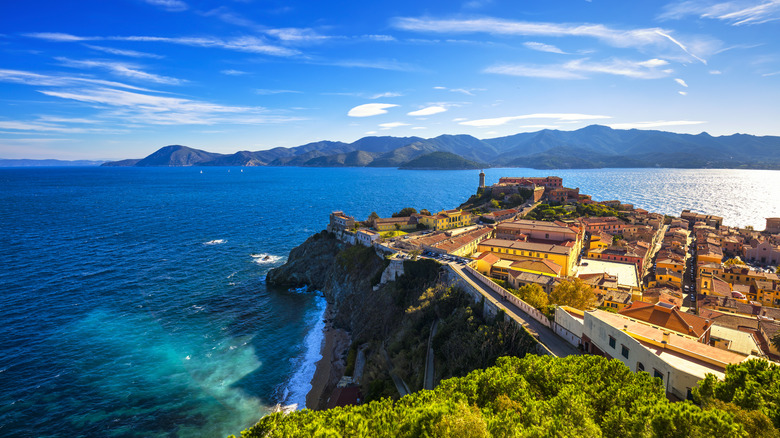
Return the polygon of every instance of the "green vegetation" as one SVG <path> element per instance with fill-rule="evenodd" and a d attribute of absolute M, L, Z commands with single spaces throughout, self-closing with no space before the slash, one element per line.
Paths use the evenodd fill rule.
<path fill-rule="evenodd" d="M 349 273 L 360 272 L 365 266 L 368 272 L 367 263 L 370 263 L 371 259 L 377 257 L 373 248 L 360 245 L 352 245 L 340 252 L 337 257 L 336 262 Z"/>
<path fill-rule="evenodd" d="M 751 436 L 778 437 L 780 428 L 780 367 L 763 360 L 753 360 L 727 366 L 725 379 L 721 381 L 710 374 L 693 389 L 693 398 L 695 402 L 703 407 L 725 411 L 732 415 L 737 423 L 743 424 Z"/>
<path fill-rule="evenodd" d="M 529 284 L 514 290 L 510 289 L 512 293 L 533 307 L 542 311 L 549 306 L 549 298 L 547 293 L 537 284 Z"/>
<path fill-rule="evenodd" d="M 727 260 L 722 264 L 726 267 L 736 265 L 746 265 L 745 261 L 740 260 L 742 259 L 738 256 Z"/>
<path fill-rule="evenodd" d="M 392 214 L 392 218 L 399 217 L 409 217 L 413 214 L 414 214 L 418 213 L 416 209 L 412 207 L 407 207 L 402 209 L 398 212 Z"/>
<path fill-rule="evenodd" d="M 391 231 L 388 231 L 379 233 L 381 238 L 385 239 L 389 238 L 402 236 L 407 234 L 409 233 L 399 230 L 395 230 Z"/>
<path fill-rule="evenodd" d="M 693 390 L 699 406 L 689 401 L 673 403 L 666 398 L 662 381 L 644 372 L 634 373 L 620 361 L 587 355 L 561 358 L 530 355 L 523 358 L 503 357 L 491 368 L 471 372 L 468 376 L 444 381 L 433 391 L 421 391 L 397 401 L 385 399 L 358 406 L 319 411 L 302 410 L 287 415 L 278 413 L 267 416 L 242 434 L 243 438 L 316 436 L 321 437 L 357 436 L 362 437 L 588 437 L 725 437 L 776 436 L 780 379 L 779 368 L 757 360 L 727 367 L 725 383 L 710 377 Z"/>
<path fill-rule="evenodd" d="M 572 281 L 563 281 L 553 288 L 549 298 L 551 304 L 562 306 L 567 306 L 582 310 L 589 309 L 595 299 L 593 289 L 585 283 L 580 278 L 576 278 Z"/>
<path fill-rule="evenodd" d="M 565 219 L 572 219 L 584 216 L 589 217 L 605 217 L 609 216 L 618 217 L 622 217 L 624 214 L 614 208 L 595 203 L 589 204 L 580 203 L 570 204 L 575 208 L 567 210 L 566 206 L 551 204 L 540 204 L 525 216 L 526 219 L 550 221 Z"/>
<path fill-rule="evenodd" d="M 456 154 L 449 152 L 443 152 L 439 151 L 426 154 L 411 160 L 399 167 L 402 169 L 478 169 L 488 167 L 487 165 L 466 159 Z"/>

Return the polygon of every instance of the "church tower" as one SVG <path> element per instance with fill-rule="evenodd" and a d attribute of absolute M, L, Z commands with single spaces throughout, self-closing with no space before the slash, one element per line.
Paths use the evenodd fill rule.
<path fill-rule="evenodd" d="M 483 170 L 482 169 L 479 175 L 479 188 L 484 188 L 485 186 L 485 175 Z"/>

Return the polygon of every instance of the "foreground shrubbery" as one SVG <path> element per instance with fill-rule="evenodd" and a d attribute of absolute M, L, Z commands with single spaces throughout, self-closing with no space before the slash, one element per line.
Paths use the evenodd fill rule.
<path fill-rule="evenodd" d="M 662 382 L 646 373 L 632 373 L 622 362 L 594 356 L 572 356 L 561 359 L 529 355 L 522 359 L 507 357 L 499 359 L 494 367 L 475 371 L 464 377 L 445 380 L 434 391 L 420 391 L 395 402 L 385 399 L 365 405 L 321 411 L 305 410 L 286 415 L 280 413 L 264 417 L 258 424 L 242 433 L 242 437 L 294 437 L 309 436 L 332 437 L 488 437 L 552 436 L 663 437 L 728 437 L 775 436 L 777 431 L 765 413 L 777 412 L 778 391 L 777 368 L 749 364 L 729 367 L 725 384 L 708 380 L 697 396 L 705 403 L 703 408 L 689 402 L 672 403 L 666 399 Z M 767 385 L 763 391 L 755 391 L 757 384 Z"/>

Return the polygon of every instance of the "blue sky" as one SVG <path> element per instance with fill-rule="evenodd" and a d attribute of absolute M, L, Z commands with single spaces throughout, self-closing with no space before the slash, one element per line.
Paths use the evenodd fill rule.
<path fill-rule="evenodd" d="M 522 0 L 374 1 L 367 2 L 272 0 L 83 0 L 71 2 L 27 0 L 4 2 L 0 19 L 0 158 L 118 159 L 143 157 L 165 145 L 181 144 L 221 153 L 295 146 L 318 140 L 353 141 L 367 135 L 434 137 L 443 134 L 469 134 L 481 139 L 547 128 L 572 130 L 596 123 L 619 128 L 657 129 L 687 133 L 780 135 L 780 0 L 738 1 L 526 1 Z"/>

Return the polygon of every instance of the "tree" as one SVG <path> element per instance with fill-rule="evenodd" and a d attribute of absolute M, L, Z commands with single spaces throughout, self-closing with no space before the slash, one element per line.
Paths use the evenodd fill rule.
<path fill-rule="evenodd" d="M 780 265 L 779 265 L 776 270 L 776 274 L 780 275 Z"/>
<path fill-rule="evenodd" d="M 771 343 L 773 347 L 779 350 L 780 350 L 780 331 L 778 331 L 771 339 Z"/>
<path fill-rule="evenodd" d="M 593 302 L 595 297 L 592 288 L 585 283 L 580 278 L 576 278 L 572 281 L 564 281 L 558 284 L 553 290 L 549 298 L 551 303 L 561 306 L 570 306 L 581 310 L 585 310 L 589 308 Z"/>
<path fill-rule="evenodd" d="M 544 291 L 540 285 L 536 284 L 529 284 L 521 287 L 516 291 L 516 295 L 521 299 L 530 305 L 540 310 L 548 306 L 549 302 L 548 294 Z"/>
<path fill-rule="evenodd" d="M 373 223 L 374 220 L 379 218 L 379 215 L 375 212 L 371 212 L 366 221 L 368 223 Z"/>
<path fill-rule="evenodd" d="M 491 207 L 496 208 L 500 208 L 500 203 L 496 200 L 494 199 L 490 201 L 490 203 Z"/>
<path fill-rule="evenodd" d="M 392 214 L 392 217 L 408 217 L 412 215 L 417 213 L 416 209 L 411 207 L 408 207 L 404 208 L 398 212 Z"/>
<path fill-rule="evenodd" d="M 425 209 L 422 209 L 418 212 L 422 215 L 427 216 L 431 216 L 431 214 L 429 210 Z"/>
<path fill-rule="evenodd" d="M 723 264 L 725 266 L 742 265 L 746 265 L 741 259 L 739 256 L 726 260 Z"/>

